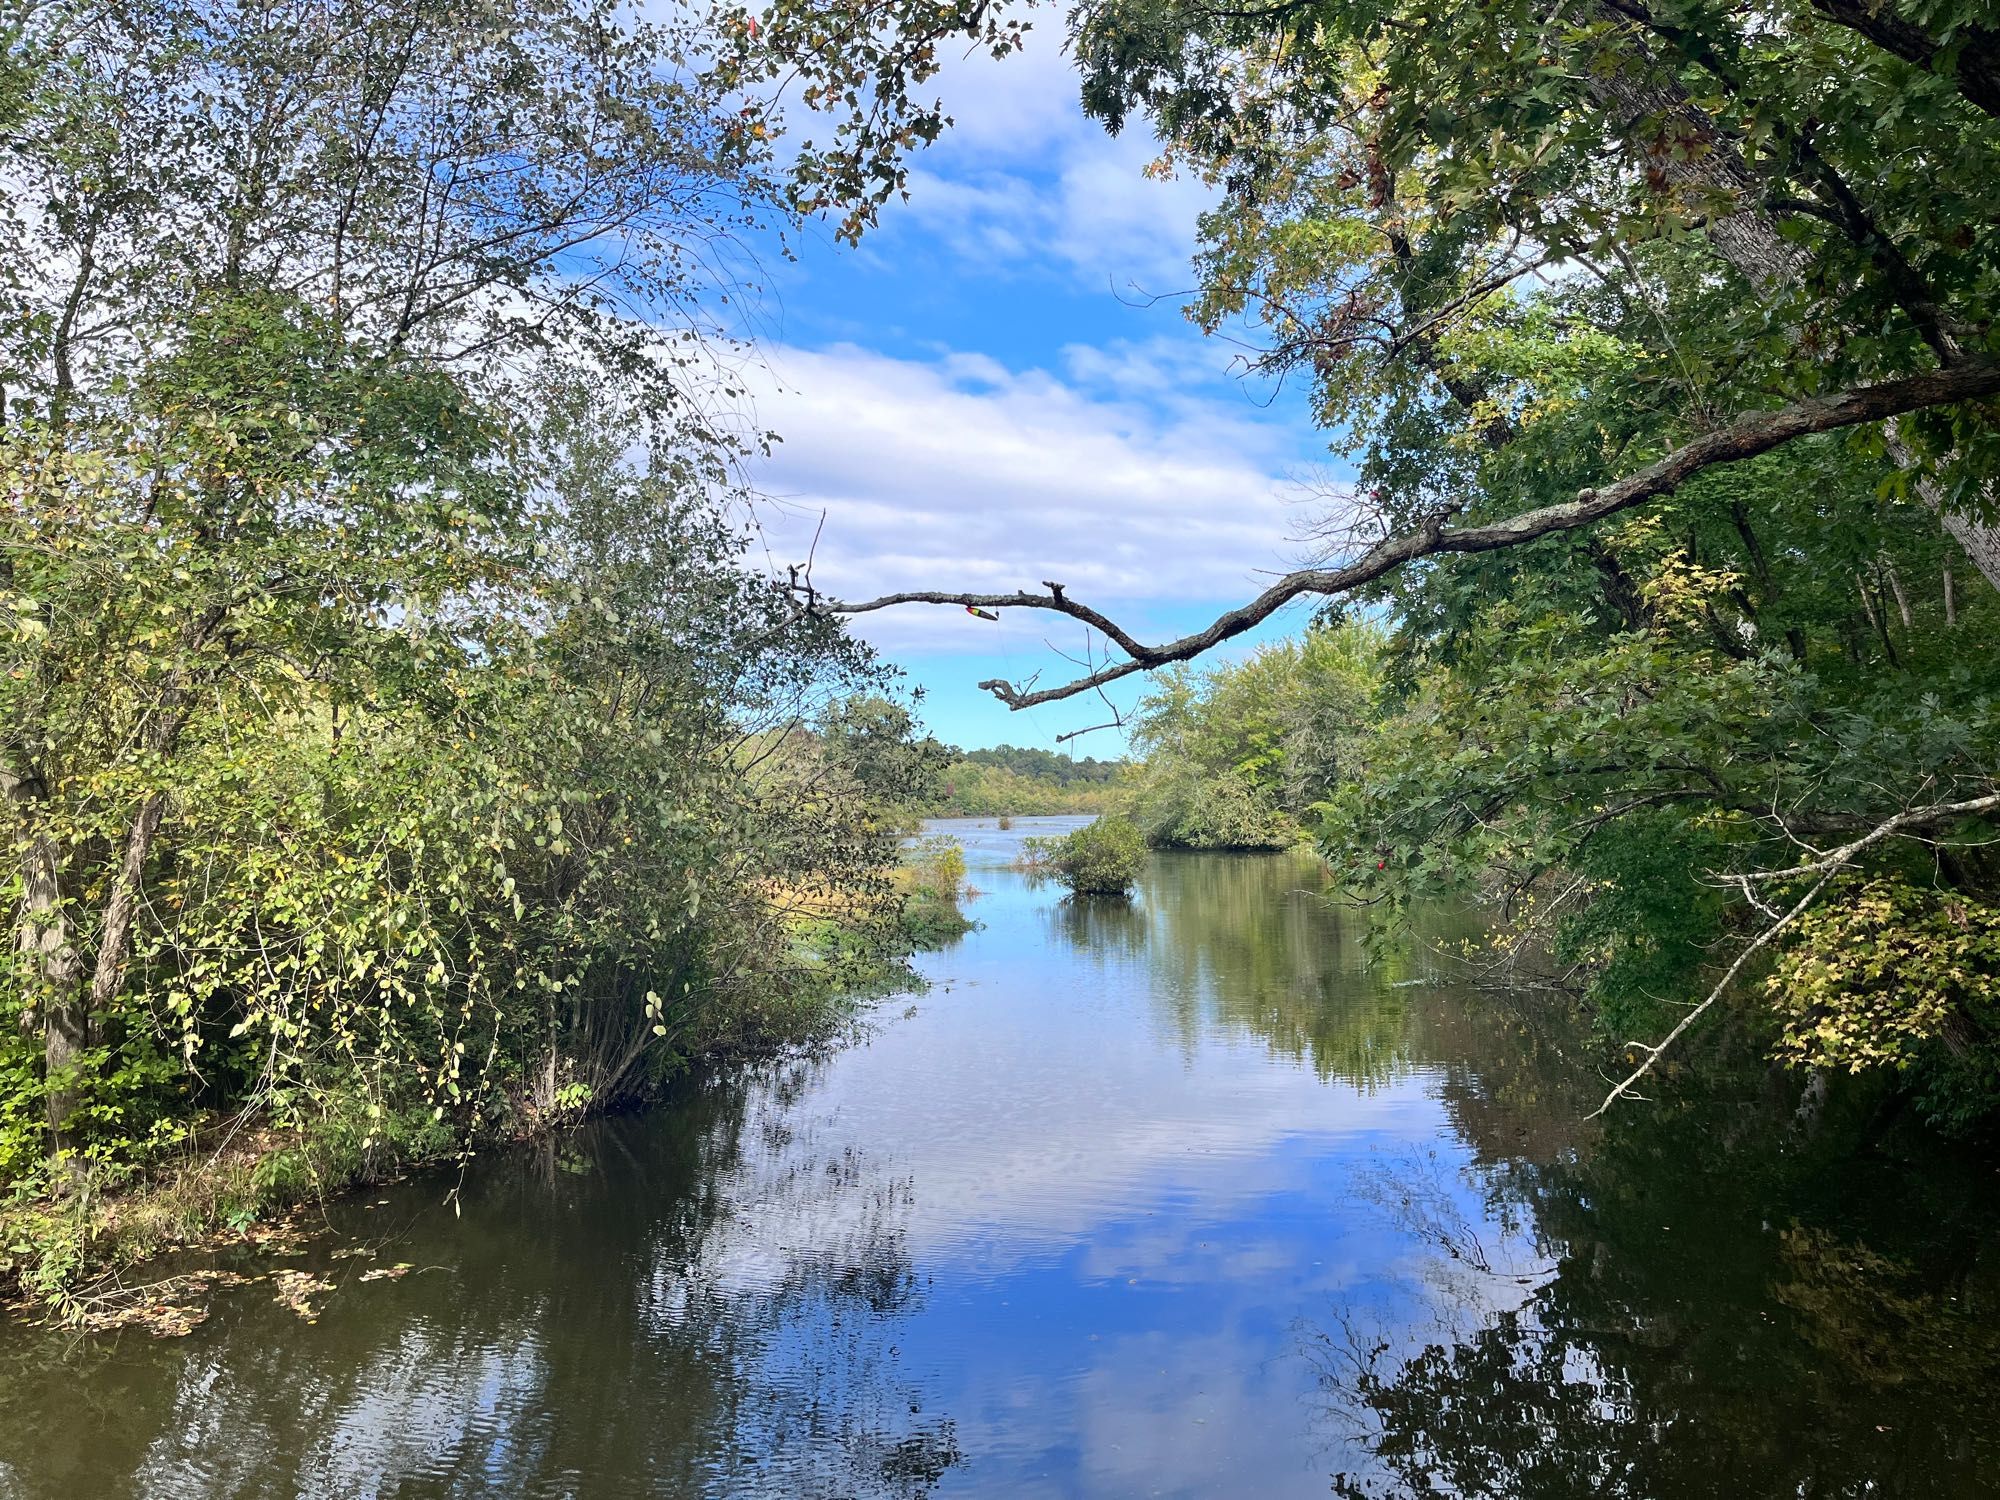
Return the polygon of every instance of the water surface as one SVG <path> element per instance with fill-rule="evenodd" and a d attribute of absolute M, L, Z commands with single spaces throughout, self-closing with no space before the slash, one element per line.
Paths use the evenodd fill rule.
<path fill-rule="evenodd" d="M 1594 1053 L 1537 1007 L 1470 995 L 1425 951 L 1370 962 L 1356 919 L 1328 905 L 1309 859 L 1161 855 L 1132 906 L 1069 904 L 1010 870 L 1021 837 L 1068 823 L 962 824 L 982 929 L 922 963 L 932 989 L 884 1007 L 864 1044 L 708 1081 L 671 1107 L 416 1181 L 334 1213 L 338 1231 L 299 1262 L 344 1283 L 309 1325 L 255 1284 L 221 1296 L 211 1320 L 180 1341 L 132 1333 L 81 1343 L 17 1328 L 0 1334 L 0 1497 L 1061 1497 L 1977 1495 L 2000 1490 L 2000 1238 L 1992 1163 L 1918 1152 L 1882 1120 L 1808 1108 L 1759 1069 L 1733 1094 L 1641 1106 L 1599 1130 L 1580 1123 L 1602 1089 Z M 359 1281 L 361 1270 L 396 1260 L 416 1267 L 403 1280 Z"/>

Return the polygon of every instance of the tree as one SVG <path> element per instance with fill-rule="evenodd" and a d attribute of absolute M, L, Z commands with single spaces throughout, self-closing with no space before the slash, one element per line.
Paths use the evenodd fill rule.
<path fill-rule="evenodd" d="M 400 613 L 415 653 L 438 612 L 504 564 L 524 496 L 500 480 L 513 442 L 491 404 L 532 370 L 585 359 L 673 402 L 677 356 L 632 311 L 679 312 L 707 281 L 706 248 L 768 194 L 758 171 L 764 149 L 692 62 L 700 31 L 683 23 L 627 29 L 594 0 L 529 0 L 504 16 L 462 5 L 249 8 L 206 0 L 141 0 L 129 5 L 36 7 L 13 51 L 24 78 L 4 151 L 12 190 L 0 226 L 15 273 L 0 291 L 0 403 L 15 480 L 4 585 L 24 622 L 68 599 L 67 584 L 144 567 L 161 589 L 134 584 L 77 634 L 42 629 L 14 673 L 4 783 L 23 831 L 24 942 L 38 973 L 51 1074 L 67 1069 L 119 985 L 171 765 L 199 704 L 232 676 L 284 694 L 293 676 L 339 681 L 391 637 L 371 627 Z M 88 785 L 92 825 L 61 849 L 52 803 Z M 148 664 L 115 699 L 101 698 L 106 652 L 136 651 Z M 62 705 L 98 698 L 99 743 L 73 738 Z M 54 537 L 61 578 L 40 571 L 38 553 Z"/>
<path fill-rule="evenodd" d="M 1053 874 L 1076 896 L 1129 897 L 1145 862 L 1145 843 L 1137 827 L 1124 817 L 1102 815 L 1071 834 L 1046 842 L 1040 852 Z"/>
<path fill-rule="evenodd" d="M 1301 841 L 1308 812 L 1343 775 L 1359 729 L 1373 721 L 1382 639 L 1366 624 L 1313 629 L 1304 639 L 1265 647 L 1243 662 L 1216 666 L 1198 678 L 1184 669 L 1168 670 L 1132 714 L 1132 745 L 1146 757 L 1132 788 L 1133 814 L 1154 845 L 1202 848 L 1284 848 Z"/>
<path fill-rule="evenodd" d="M 879 806 L 905 810 L 929 803 L 937 797 L 950 752 L 929 735 L 919 739 L 914 715 L 903 705 L 875 695 L 857 695 L 829 705 L 818 718 L 817 729 L 829 759 L 851 776 Z"/>
<path fill-rule="evenodd" d="M 0 1002 L 39 1052 L 31 1066 L 9 1028 L 0 1175 L 30 1173 L 45 1147 L 124 1160 L 210 1105 L 458 1109 L 469 1126 L 531 1062 L 566 1065 L 522 1097 L 609 1102 L 685 1049 L 781 1013 L 821 955 L 800 934 L 834 908 L 864 927 L 885 889 L 891 843 L 799 729 L 827 699 L 880 685 L 867 652 L 739 566 L 744 498 L 729 479 L 742 445 L 704 359 L 741 229 L 791 213 L 771 175 L 764 113 L 717 73 L 718 38 L 696 13 L 640 22 L 597 0 L 249 7 L 219 0 L 30 6 L 17 20 L 0 80 L 0 504 L 0 764 L 12 943 Z"/>
<path fill-rule="evenodd" d="M 1515 547 L 1661 501 L 1698 474 L 1850 428 L 1887 451 L 1877 481 L 1936 510 L 1974 566 L 2000 581 L 2000 552 L 1988 523 L 1995 470 L 1992 193 L 2000 136 L 1983 83 L 1992 37 L 1971 5 L 1859 27 L 1854 7 L 1769 4 L 1745 14 L 1689 0 L 1655 6 L 1606 2 L 1574 13 L 1533 0 L 1486 0 L 1445 10 L 1292 3 L 1244 11 L 1133 0 L 1084 8 L 1073 23 L 1087 106 L 1114 128 L 1144 112 L 1174 157 L 1222 187 L 1226 201 L 1204 224 L 1200 323 L 1248 317 L 1271 336 L 1261 367 L 1308 377 L 1328 426 L 1359 444 L 1419 421 L 1465 445 L 1452 464 L 1422 473 L 1375 468 L 1329 565 L 1299 570 L 1189 637 L 1149 646 L 1059 587 L 994 596 L 923 590 L 835 606 L 853 612 L 918 601 L 1055 610 L 1095 626 L 1123 656 L 1074 681 L 1042 689 L 983 684 L 1012 707 L 1029 707 L 1201 654 L 1303 595 L 1348 595 L 1426 558 Z M 1656 323 L 1648 362 L 1621 382 L 1633 415 L 1555 477 L 1535 466 L 1533 385 L 1490 357 L 1494 335 L 1540 316 L 1548 277 L 1597 280 Z M 1588 329 L 1556 324 L 1551 344 L 1588 359 Z"/>

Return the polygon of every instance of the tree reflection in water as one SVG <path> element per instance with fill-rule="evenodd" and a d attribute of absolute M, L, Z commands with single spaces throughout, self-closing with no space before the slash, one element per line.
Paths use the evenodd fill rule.
<path fill-rule="evenodd" d="M 62 1345 L 0 1329 L 0 1497 L 619 1495 L 865 1497 L 1178 1494 L 1196 1500 L 1319 1494 L 1507 1497 L 1968 1496 L 1994 1490 L 2000 1230 L 1991 1167 L 1899 1135 L 1854 1091 L 1814 1093 L 1719 1044 L 1702 1071 L 1724 1085 L 1584 1122 L 1603 1089 L 1590 1031 L 1554 1000 L 1469 994 L 1421 943 L 1399 957 L 1371 951 L 1311 860 L 1189 856 L 1155 860 L 1133 904 L 1062 903 L 1022 884 L 997 833 L 977 850 L 989 925 L 938 966 L 945 983 L 862 1049 L 766 1066 L 693 1090 L 674 1108 L 472 1165 L 453 1215 L 434 1176 L 345 1211 L 377 1257 L 334 1259 L 335 1239 L 294 1263 L 351 1284 L 305 1326 L 255 1285 L 218 1298 L 216 1317 L 187 1340 Z M 407 1278 L 353 1286 L 363 1266 L 402 1259 Z"/>
<path fill-rule="evenodd" d="M 1405 1192 L 1391 1204 L 1450 1271 L 1427 1278 L 1432 1326 L 1389 1328 L 1342 1308 L 1301 1334 L 1324 1393 L 1330 1439 L 1342 1454 L 1333 1492 L 1346 1496 L 1630 1497 L 1654 1500 L 1713 1495 L 1976 1495 L 1999 1457 L 1989 1401 L 2000 1366 L 2000 1272 L 1989 1249 L 1997 1227 L 1979 1170 L 1904 1172 L 1894 1142 L 1870 1137 L 1865 1117 L 1835 1122 L 1808 1140 L 1782 1140 L 1762 1099 L 1675 1101 L 1617 1119 L 1585 1149 L 1474 1169 L 1482 1190 L 1512 1204 L 1523 1244 L 1547 1263 L 1523 1284 L 1518 1260 L 1470 1253 L 1450 1192 Z"/>
<path fill-rule="evenodd" d="M 0 1427 L 44 1438 L 0 1464 L 0 1494 L 10 1478 L 28 1495 L 179 1496 L 733 1493 L 752 1483 L 768 1494 L 913 1500 L 928 1493 L 959 1456 L 954 1427 L 895 1366 L 892 1328 L 923 1300 L 899 1227 L 909 1184 L 884 1177 L 852 1151 L 828 1153 L 797 1137 L 796 1101 L 810 1086 L 815 1063 L 793 1060 L 644 1120 L 614 1120 L 538 1149 L 507 1152 L 476 1166 L 462 1185 L 463 1217 L 425 1213 L 440 1184 L 409 1184 L 380 1209 L 352 1211 L 388 1258 L 414 1263 L 404 1280 L 349 1288 L 331 1299 L 307 1338 L 290 1314 L 246 1289 L 189 1342 L 97 1341 L 67 1351 L 73 1386 L 44 1339 L 13 1346 L 24 1373 L 0 1393 Z M 329 1260 L 331 1244 L 314 1250 L 314 1269 L 350 1281 L 368 1260 Z M 100 1421 L 74 1421 L 77 1389 L 107 1404 Z M 75 1447 L 47 1440 L 66 1431 L 89 1434 Z M 773 1227 L 806 1222 L 815 1232 L 789 1236 Z M 621 1263 L 607 1264 L 606 1246 L 626 1247 Z M 397 1236 L 388 1217 L 413 1221 Z"/>
<path fill-rule="evenodd" d="M 1079 945 L 1146 947 L 1157 1009 L 1190 1052 L 1217 1033 L 1260 1038 L 1271 1050 L 1363 1092 L 1410 1075 L 1429 1079 L 1469 1160 L 1424 1149 L 1387 1154 L 1355 1180 L 1354 1196 L 1424 1252 L 1409 1281 L 1424 1310 L 1417 1318 L 1349 1304 L 1299 1332 L 1324 1398 L 1328 1442 L 1342 1455 L 1336 1494 L 1522 1496 L 1976 1495 L 2000 1461 L 1990 1399 L 2000 1372 L 2000 1215 L 1988 1164 L 1958 1158 L 1877 1118 L 1878 1098 L 1857 1089 L 1833 1104 L 1764 1064 L 1753 1042 L 1720 1043 L 1702 1063 L 1714 1091 L 1625 1110 L 1601 1127 L 1585 1120 L 1601 1094 L 1601 1047 L 1559 997 L 1510 998 L 1409 981 L 1451 971 L 1424 956 L 1467 930 L 1448 918 L 1397 955 L 1364 952 L 1354 923 L 1325 902 L 1328 880 L 1313 861 L 1214 858 L 1156 861 L 1139 907 L 1121 918 L 1067 918 Z"/>

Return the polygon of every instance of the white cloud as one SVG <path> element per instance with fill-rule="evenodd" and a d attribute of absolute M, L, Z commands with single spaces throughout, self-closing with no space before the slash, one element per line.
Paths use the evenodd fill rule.
<path fill-rule="evenodd" d="M 1220 375 L 1233 374 L 1243 366 L 1231 348 L 1185 333 L 1179 337 L 1156 336 L 1142 341 L 1116 340 L 1101 344 L 1068 344 L 1061 349 L 1062 370 L 1074 383 L 1091 390 L 1172 402 L 1185 402 L 1192 392 L 1207 396 Z M 1260 393 L 1253 386 L 1247 392 L 1254 400 Z"/>
<path fill-rule="evenodd" d="M 1036 160 L 1088 133 L 1102 135 L 1102 127 L 1084 118 L 1079 101 L 1079 82 L 1075 67 L 1057 32 L 1045 27 L 1028 31 L 1023 48 L 1000 61 L 977 51 L 947 62 L 934 82 L 936 96 L 943 100 L 952 123 L 939 152 L 990 162 Z"/>
<path fill-rule="evenodd" d="M 1024 172 L 981 170 L 950 172 L 924 168 L 911 173 L 910 198 L 901 215 L 939 238 L 954 254 L 991 272 L 1020 276 L 1058 267 L 1092 287 L 1129 295 L 1170 296 L 1190 289 L 1196 218 L 1212 198 L 1207 188 L 1184 177 L 1152 178 L 1144 172 L 1154 153 L 1150 145 L 1130 137 L 1114 140 L 1100 135 L 1087 141 L 1065 143 L 1049 168 L 1053 181 L 1039 181 Z"/>
<path fill-rule="evenodd" d="M 1094 288 L 1169 294 L 1188 288 L 1197 215 L 1214 199 L 1210 188 L 1186 176 L 1151 178 L 1145 170 L 1159 154 L 1158 143 L 1138 121 L 1116 138 L 1081 112 L 1075 67 L 1051 35 L 1032 33 L 1023 52 L 998 61 L 980 54 L 948 66 L 935 83 L 954 124 L 937 146 L 914 162 L 909 203 L 890 212 L 888 223 L 906 222 L 937 237 L 957 255 L 991 274 L 1032 275 L 1054 269 Z"/>
<path fill-rule="evenodd" d="M 777 562 L 803 561 L 819 529 L 813 577 L 827 591 L 847 598 L 914 589 L 1011 591 L 1054 578 L 1080 598 L 1108 603 L 1234 597 L 1259 587 L 1260 575 L 1288 566 L 1295 521 L 1285 477 L 1298 457 L 1302 436 L 1238 395 L 1199 388 L 1199 351 L 1163 343 L 1065 351 L 1065 374 L 1011 370 L 987 356 L 946 353 L 929 360 L 900 359 L 851 346 L 771 349 L 765 373 L 754 377 L 758 419 L 785 439 L 755 478 L 777 502 L 765 522 Z M 989 650 L 997 640 L 993 627 L 955 618 L 948 627 L 934 614 L 867 617 L 868 634 L 884 644 Z M 1048 622 L 1022 619 L 1005 626 L 1039 639 Z"/>
<path fill-rule="evenodd" d="M 1076 71 L 1053 34 L 1034 32 L 1024 52 L 998 61 L 981 54 L 953 60 L 934 82 L 954 125 L 913 167 L 910 202 L 891 205 L 859 253 L 876 275 L 929 275 L 970 294 L 954 304 L 953 347 L 895 358 L 926 349 L 924 329 L 904 322 L 930 304 L 890 302 L 869 322 L 836 302 L 814 308 L 814 325 L 852 342 L 815 348 L 767 342 L 752 386 L 757 424 L 784 439 L 754 480 L 779 501 L 766 518 L 775 562 L 803 561 L 825 514 L 813 562 L 816 583 L 843 598 L 920 588 L 1008 592 L 1053 578 L 1147 636 L 1179 633 L 1194 606 L 1244 597 L 1298 560 L 1294 472 L 1319 446 L 1301 412 L 1263 408 L 1265 392 L 1227 379 L 1237 346 L 1202 338 L 1167 306 L 1142 316 L 1149 338 L 1089 342 L 1112 296 L 1171 295 L 1189 288 L 1196 217 L 1211 195 L 1200 183 L 1147 176 L 1158 146 L 1140 121 L 1115 138 L 1081 112 Z M 889 652 L 1032 652 L 1055 672 L 1041 641 L 1078 651 L 1085 633 L 1072 623 L 1016 610 L 995 626 L 936 609 L 863 616 L 858 630 Z M 974 350 L 1008 349 L 1007 364 Z M 1084 309 L 1072 325 L 1058 308 Z"/>

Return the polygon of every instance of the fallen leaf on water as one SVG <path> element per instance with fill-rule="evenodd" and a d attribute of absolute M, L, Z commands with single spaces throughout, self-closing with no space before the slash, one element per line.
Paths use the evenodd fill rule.
<path fill-rule="evenodd" d="M 143 1287 L 113 1290 L 91 1297 L 74 1319 L 77 1325 L 97 1333 L 137 1326 L 160 1338 L 185 1336 L 207 1319 L 210 1310 L 205 1297 L 214 1287 L 240 1285 L 250 1278 L 229 1271 L 207 1270 L 174 1277 Z"/>
<path fill-rule="evenodd" d="M 287 1269 L 271 1273 L 275 1299 L 306 1321 L 317 1321 L 318 1311 L 310 1299 L 334 1289 L 334 1284 L 305 1272 Z"/>
<path fill-rule="evenodd" d="M 163 1306 L 150 1310 L 150 1315 L 139 1320 L 156 1337 L 181 1337 L 206 1320 L 209 1314 L 207 1305 L 182 1305 Z"/>

